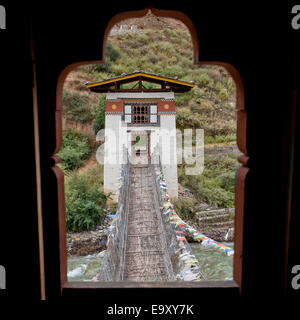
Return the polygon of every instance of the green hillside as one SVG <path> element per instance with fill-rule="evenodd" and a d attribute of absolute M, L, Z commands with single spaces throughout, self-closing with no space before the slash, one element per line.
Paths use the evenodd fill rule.
<path fill-rule="evenodd" d="M 133 19 L 138 32 L 120 32 L 108 38 L 106 50 L 106 60 L 105 64 L 80 66 L 69 74 L 65 83 L 63 95 L 63 111 L 64 121 L 65 135 L 69 139 L 64 145 L 59 154 L 62 158 L 62 167 L 72 170 L 77 170 L 87 159 L 88 155 L 93 157 L 97 146 L 95 139 L 95 133 L 104 126 L 104 94 L 90 93 L 85 87 L 84 82 L 101 80 L 125 73 L 141 70 L 151 73 L 159 73 L 164 76 L 177 77 L 181 80 L 194 81 L 196 85 L 190 92 L 176 95 L 176 124 L 179 129 L 188 128 L 200 128 L 205 130 L 205 144 L 234 144 L 236 139 L 235 84 L 224 68 L 216 66 L 198 66 L 193 63 L 193 49 L 190 34 L 182 23 L 174 23 L 169 28 L 167 19 L 160 18 L 155 24 L 147 23 L 147 19 Z M 232 207 L 234 196 L 234 172 L 237 166 L 236 161 L 232 156 L 226 155 L 221 160 L 223 164 L 218 164 L 208 157 L 209 168 L 205 169 L 201 179 L 200 176 L 189 180 L 184 174 L 183 165 L 179 169 L 179 182 L 192 191 L 197 202 L 205 201 L 220 207 Z M 82 141 L 77 144 L 77 150 L 69 140 L 72 136 Z M 71 148 L 75 149 L 76 156 L 72 157 L 70 153 Z M 134 22 L 126 21 L 128 27 Z M 97 187 L 101 189 L 100 181 Z M 72 181 L 76 181 L 73 175 Z"/>
<path fill-rule="evenodd" d="M 235 119 L 235 84 L 224 68 L 216 66 L 198 66 L 193 64 L 193 51 L 189 32 L 184 29 L 164 29 L 160 30 L 144 29 L 142 34 L 134 34 L 128 33 L 108 38 L 105 64 L 84 66 L 79 67 L 77 71 L 86 76 L 86 79 L 101 80 L 138 70 L 142 70 L 152 73 L 159 73 L 164 76 L 177 77 L 182 80 L 194 81 L 196 85 L 190 92 L 176 95 L 177 117 L 177 128 L 201 128 L 205 130 L 206 143 L 234 141 L 236 128 Z M 92 105 L 90 110 L 81 109 L 86 112 L 85 116 L 81 115 L 82 120 L 78 117 L 78 121 L 87 121 L 92 115 Z M 79 86 L 75 91 L 79 91 L 83 98 L 85 89 Z"/>

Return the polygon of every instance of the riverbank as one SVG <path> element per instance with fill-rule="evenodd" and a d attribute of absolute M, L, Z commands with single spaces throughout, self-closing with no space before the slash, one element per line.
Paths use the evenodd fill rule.
<path fill-rule="evenodd" d="M 232 257 L 224 255 L 223 252 L 213 247 L 205 247 L 196 242 L 191 244 L 191 246 L 196 258 L 201 266 L 201 270 L 205 273 L 207 280 L 232 280 L 233 276 L 233 262 Z M 96 254 L 92 254 L 83 256 L 72 255 L 68 256 L 68 281 L 90 281 L 98 274 L 101 265 L 104 252 Z M 224 245 L 231 247 L 233 247 L 233 242 L 225 242 Z"/>
<path fill-rule="evenodd" d="M 92 231 L 76 232 L 67 232 L 67 254 L 74 256 L 83 256 L 98 253 L 106 249 L 107 236 L 105 230 L 110 226 L 111 220 L 109 217 L 106 217 L 102 225 L 97 226 L 96 230 Z"/>
<path fill-rule="evenodd" d="M 234 237 L 234 209 L 221 209 L 217 210 L 207 206 L 207 210 L 197 213 L 197 220 L 193 221 L 186 221 L 186 223 L 205 235 L 210 238 L 214 239 L 215 241 L 222 242 L 227 241 L 232 242 Z M 108 217 L 106 217 L 102 225 L 98 226 L 95 231 L 73 232 L 67 232 L 67 252 L 68 256 L 83 256 L 97 254 L 106 249 L 107 236 L 105 232 L 110 225 L 112 220 Z M 188 242 L 194 242 L 190 233 L 185 230 L 185 236 Z"/>

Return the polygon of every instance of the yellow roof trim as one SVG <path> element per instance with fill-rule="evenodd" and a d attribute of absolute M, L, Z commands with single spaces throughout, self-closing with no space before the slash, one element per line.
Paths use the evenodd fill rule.
<path fill-rule="evenodd" d="M 152 75 L 141 73 L 137 73 L 135 74 L 129 75 L 105 81 L 101 81 L 99 82 L 86 85 L 87 88 L 89 88 L 97 86 L 100 84 L 102 85 L 110 83 L 114 83 L 114 82 L 128 79 L 133 78 L 137 76 L 143 76 L 155 79 L 160 80 L 166 81 L 183 85 L 193 87 L 196 85 L 192 83 L 188 83 L 183 81 L 175 80 L 163 77 Z"/>

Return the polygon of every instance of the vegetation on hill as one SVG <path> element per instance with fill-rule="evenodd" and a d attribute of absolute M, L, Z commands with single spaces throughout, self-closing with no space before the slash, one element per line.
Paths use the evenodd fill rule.
<path fill-rule="evenodd" d="M 180 23 L 173 23 L 171 28 L 167 28 L 167 19 L 159 18 L 153 24 L 150 16 L 145 19 L 123 22 L 137 25 L 138 33 L 129 32 L 119 33 L 108 38 L 106 50 L 106 60 L 104 64 L 80 66 L 69 74 L 66 80 L 63 96 L 63 114 L 65 122 L 64 143 L 59 154 L 62 158 L 62 166 L 64 170 L 74 171 L 83 165 L 94 148 L 87 143 L 93 138 L 86 138 L 86 132 L 80 129 L 81 135 L 69 129 L 72 123 L 81 124 L 82 128 L 87 127 L 93 128 L 95 134 L 105 126 L 105 94 L 90 93 L 85 87 L 84 82 L 101 80 L 138 70 L 143 70 L 150 73 L 159 73 L 164 76 L 177 77 L 182 80 L 195 82 L 196 86 L 189 92 L 181 94 L 176 94 L 176 124 L 178 129 L 191 128 L 200 128 L 205 130 L 205 143 L 228 143 L 236 140 L 235 87 L 234 82 L 224 68 L 217 66 L 199 66 L 193 64 L 193 50 L 190 32 Z M 232 207 L 234 198 L 234 181 L 235 171 L 237 167 L 235 158 L 228 155 L 221 158 L 205 157 L 205 168 L 203 174 L 199 176 L 185 176 L 183 166 L 179 167 L 179 182 L 193 192 L 194 198 L 189 200 L 189 206 L 183 203 L 177 203 L 179 213 L 186 216 L 190 213 L 187 207 L 192 208 L 195 203 L 203 201 L 222 207 Z M 75 222 L 77 215 L 81 217 L 85 208 L 90 208 L 89 215 L 93 217 L 92 222 L 86 217 L 85 228 L 92 228 L 101 221 L 99 208 L 92 208 L 91 201 L 97 205 L 106 203 L 103 199 L 103 194 L 93 189 L 90 196 L 83 186 L 89 182 L 84 178 L 78 178 L 74 172 L 66 177 L 67 190 L 66 195 L 68 228 L 72 230 L 80 228 L 84 223 Z M 75 204 L 79 196 L 81 204 L 77 210 Z M 79 191 L 86 195 L 81 197 Z M 75 188 L 72 192 L 71 186 Z"/>
<path fill-rule="evenodd" d="M 104 212 L 109 195 L 106 194 L 100 189 L 103 184 L 103 167 L 98 164 L 93 166 L 82 172 L 77 171 L 85 162 L 89 157 L 93 148 L 89 138 L 79 131 L 66 128 L 63 132 L 63 146 L 58 154 L 61 158 L 60 167 L 65 171 L 65 191 L 66 213 L 66 224 L 67 230 L 77 232 L 85 230 L 91 230 L 95 229 L 97 225 L 101 223 L 103 219 Z"/>
<path fill-rule="evenodd" d="M 63 92 L 63 114 L 66 119 L 69 120 L 76 122 L 88 123 L 89 122 L 93 119 L 93 114 L 92 116 L 91 110 L 89 106 L 89 100 L 88 95 L 87 93 L 83 94 L 81 94 L 75 91 L 76 92 L 71 92 L 65 89 Z"/>
<path fill-rule="evenodd" d="M 94 119 L 93 122 L 93 128 L 95 135 L 96 135 L 98 131 L 105 128 L 105 95 L 103 95 L 99 100 L 97 105 L 94 105 L 93 110 Z"/>
<path fill-rule="evenodd" d="M 236 160 L 236 155 L 228 153 L 218 157 L 212 156 L 206 156 L 204 169 L 202 175 L 193 175 L 185 176 L 184 167 L 178 167 L 178 179 L 183 186 L 191 190 L 198 202 L 202 201 L 215 206 L 223 208 L 230 208 L 234 207 L 234 192 L 236 171 L 239 166 L 238 162 Z"/>
<path fill-rule="evenodd" d="M 235 104 L 235 84 L 224 68 L 216 66 L 204 66 L 200 67 L 194 64 L 192 59 L 193 53 L 191 40 L 189 32 L 184 29 L 166 29 L 160 30 L 144 29 L 141 34 L 126 33 L 109 38 L 107 43 L 106 60 L 104 64 L 79 67 L 79 70 L 96 80 L 100 80 L 139 70 L 155 73 L 170 77 L 177 77 L 182 80 L 195 82 L 196 86 L 190 91 L 186 93 L 176 94 L 177 115 L 176 119 L 178 128 L 204 128 L 206 142 L 232 141 L 236 140 L 236 118 L 234 110 Z"/>
<path fill-rule="evenodd" d="M 94 230 L 103 220 L 105 210 L 108 196 L 98 189 L 101 182 L 101 168 L 97 166 L 87 172 L 79 172 L 74 171 L 67 176 L 65 187 L 66 211 L 66 224 L 67 230 L 75 232 L 86 230 Z"/>
<path fill-rule="evenodd" d="M 90 154 L 91 150 L 91 146 L 88 138 L 79 131 L 70 129 L 71 128 L 66 128 L 63 132 L 63 144 L 61 149 L 58 154 L 61 158 L 61 162 L 60 167 L 65 171 L 70 171 L 74 170 L 78 168 L 84 164 L 85 160 L 87 160 Z"/>

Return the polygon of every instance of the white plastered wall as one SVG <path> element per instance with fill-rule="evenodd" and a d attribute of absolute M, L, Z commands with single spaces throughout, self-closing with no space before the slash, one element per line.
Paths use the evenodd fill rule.
<path fill-rule="evenodd" d="M 160 153 L 162 168 L 166 181 L 170 197 L 178 197 L 178 187 L 177 164 L 176 141 L 176 127 L 175 114 L 162 115 L 161 113 L 160 118 L 160 122 L 161 126 L 160 131 Z"/>
<path fill-rule="evenodd" d="M 122 156 L 122 148 L 119 147 L 123 144 L 121 140 L 123 136 L 119 134 L 121 122 L 121 114 L 116 114 L 112 115 L 108 113 L 105 118 L 105 135 L 104 158 L 104 192 L 112 192 L 112 198 L 116 200 L 116 193 L 118 189 L 120 182 L 120 177 L 122 165 L 120 160 Z"/>
<path fill-rule="evenodd" d="M 104 163 L 104 192 L 113 192 L 113 198 L 116 199 L 118 188 L 120 183 L 123 152 L 123 145 L 129 147 L 130 139 L 128 131 L 150 131 L 150 153 L 152 154 L 158 147 L 160 154 L 163 172 L 166 180 L 169 195 L 172 197 L 178 197 L 177 157 L 176 154 L 176 128 L 175 113 L 168 114 L 160 114 L 160 127 L 151 126 L 140 127 L 128 126 L 123 122 L 121 122 L 121 114 L 106 114 L 105 123 L 105 140 Z M 174 99 L 174 92 L 144 93 L 129 93 L 115 92 L 107 94 L 106 99 L 109 100 L 129 98 L 145 98 Z"/>

